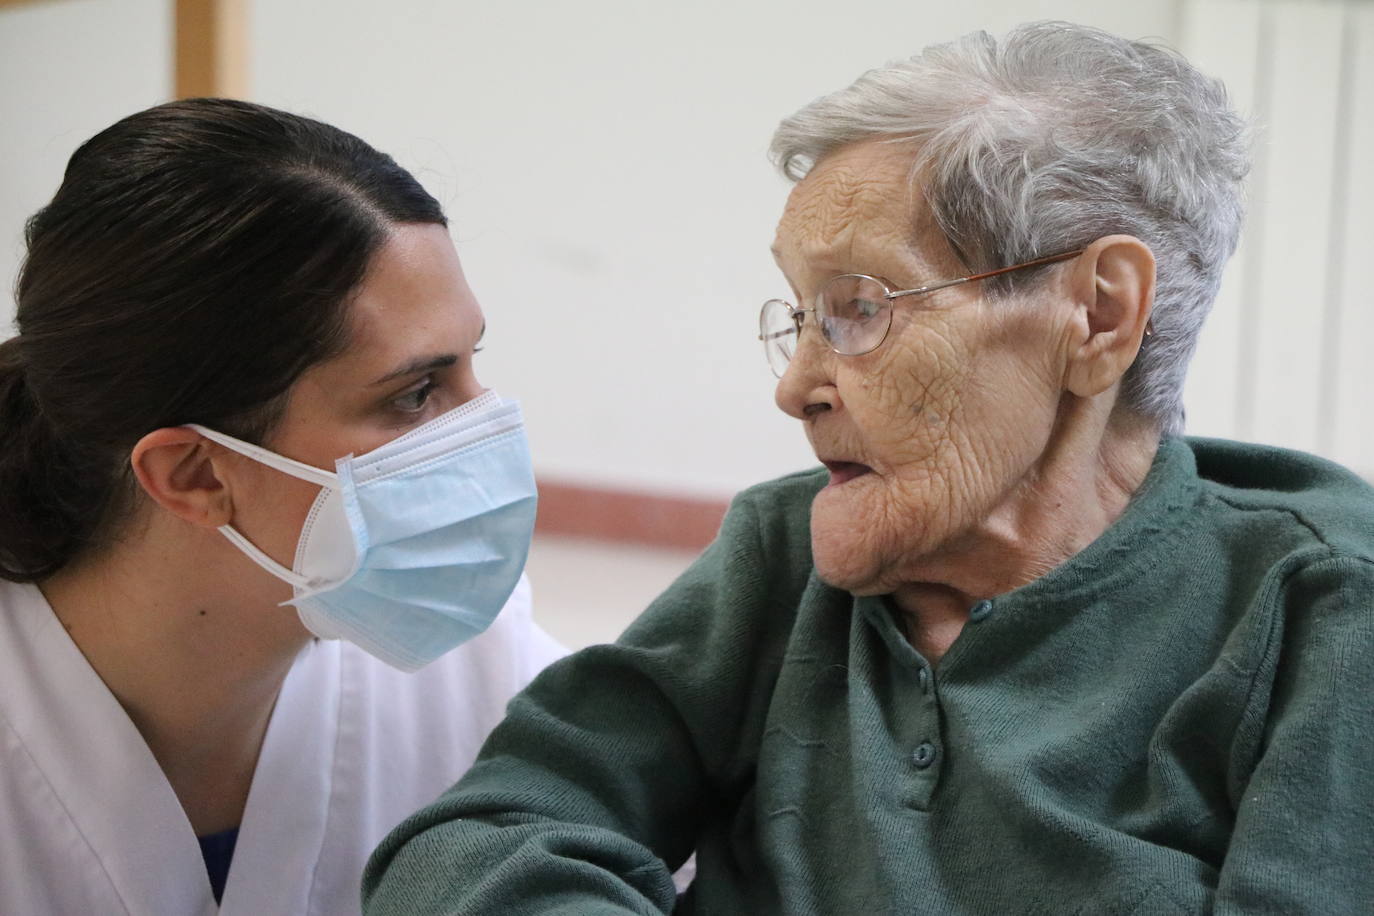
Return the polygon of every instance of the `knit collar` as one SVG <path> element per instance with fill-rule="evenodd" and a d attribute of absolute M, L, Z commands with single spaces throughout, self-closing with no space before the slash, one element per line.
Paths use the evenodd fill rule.
<path fill-rule="evenodd" d="M 1199 516 L 1188 510 L 1195 505 L 1200 490 L 1195 455 L 1183 438 L 1163 438 L 1146 477 L 1131 497 L 1121 515 L 1096 540 L 1048 574 L 993 600 L 1004 605 L 1069 598 L 1087 589 L 1095 592 L 1122 587 L 1159 564 L 1175 540 L 1185 534 Z"/>
<path fill-rule="evenodd" d="M 1010 592 L 992 598 L 990 616 L 1003 621 L 1022 616 L 1023 611 L 1041 614 L 1049 607 L 1071 613 L 1080 602 L 1105 593 L 1126 589 L 1139 578 L 1161 568 L 1178 540 L 1185 536 L 1200 516 L 1190 510 L 1196 503 L 1200 490 L 1195 458 L 1189 444 L 1179 437 L 1163 438 L 1144 480 L 1131 497 L 1119 518 L 1090 545 L 1044 576 Z M 904 658 L 912 651 L 895 624 L 894 612 L 887 597 L 856 598 L 855 610 L 876 626 L 889 648 Z M 962 634 L 949 653 L 967 641 Z"/>

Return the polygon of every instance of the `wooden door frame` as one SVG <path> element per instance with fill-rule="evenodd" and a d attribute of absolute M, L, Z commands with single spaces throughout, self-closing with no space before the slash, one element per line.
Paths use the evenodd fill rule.
<path fill-rule="evenodd" d="M 175 59 L 174 94 L 176 98 L 207 96 L 247 97 L 249 93 L 249 67 L 248 0 L 173 0 L 175 13 L 174 40 Z"/>
<path fill-rule="evenodd" d="M 174 58 L 173 97 L 222 96 L 247 98 L 249 91 L 249 59 L 248 0 L 171 0 L 174 14 Z M 60 0 L 0 0 L 0 9 L 15 8 Z"/>

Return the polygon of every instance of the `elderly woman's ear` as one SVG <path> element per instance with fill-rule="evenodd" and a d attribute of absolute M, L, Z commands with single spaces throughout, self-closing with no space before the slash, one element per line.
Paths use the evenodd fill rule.
<path fill-rule="evenodd" d="M 1115 235 L 1102 238 L 1089 245 L 1075 262 L 1068 278 L 1074 311 L 1070 324 L 1064 384 L 1066 389 L 1081 397 L 1092 397 L 1109 389 L 1121 379 L 1135 360 L 1149 323 L 1155 288 L 1155 259 L 1148 246 L 1134 236 Z"/>

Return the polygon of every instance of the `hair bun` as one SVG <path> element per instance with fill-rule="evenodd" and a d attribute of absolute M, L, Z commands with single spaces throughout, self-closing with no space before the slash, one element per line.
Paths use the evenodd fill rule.
<path fill-rule="evenodd" d="M 0 578 L 30 582 L 44 577 L 62 564 L 54 561 L 69 550 L 71 527 L 54 523 L 62 512 L 62 501 L 54 499 L 49 488 L 63 464 L 58 445 L 26 380 L 19 337 L 13 337 L 0 343 L 0 445 Z"/>
<path fill-rule="evenodd" d="M 5 440 L 9 441 L 13 428 L 13 419 L 10 415 L 9 404 L 22 396 L 31 396 L 25 381 L 25 366 L 19 336 L 13 336 L 0 342 L 0 430 L 3 430 Z"/>

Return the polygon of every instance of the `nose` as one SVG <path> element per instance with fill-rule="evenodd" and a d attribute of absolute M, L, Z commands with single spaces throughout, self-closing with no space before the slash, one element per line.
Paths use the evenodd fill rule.
<path fill-rule="evenodd" d="M 826 344 L 812 320 L 803 323 L 794 354 L 775 390 L 775 402 L 782 411 L 799 420 L 808 419 L 838 406 L 838 397 L 831 371 L 834 354 Z"/>
<path fill-rule="evenodd" d="M 476 399 L 490 390 L 479 382 L 474 373 L 470 371 L 456 379 L 455 386 L 457 396 L 456 403 L 463 404 Z M 470 360 L 467 365 L 471 366 Z"/>

